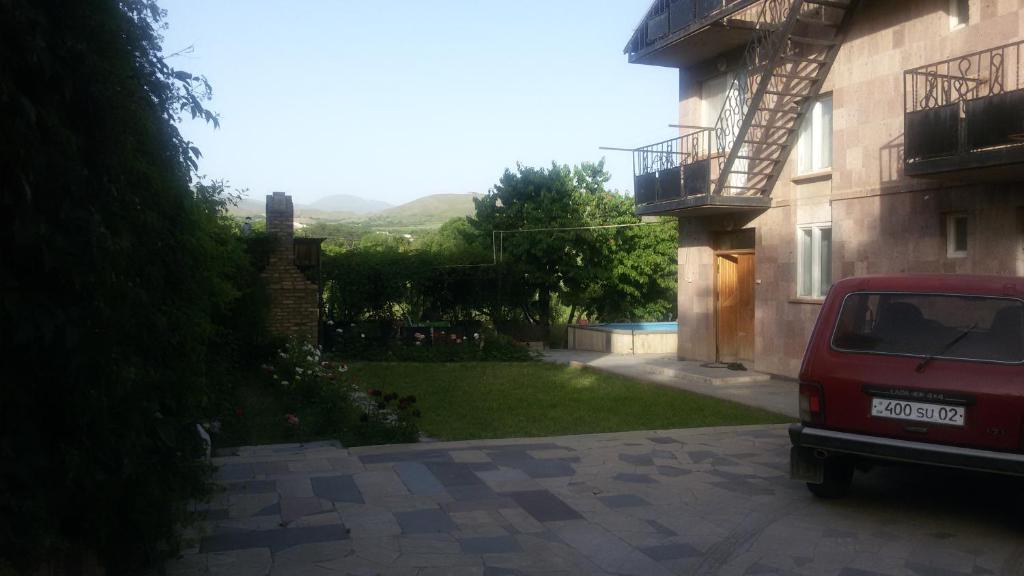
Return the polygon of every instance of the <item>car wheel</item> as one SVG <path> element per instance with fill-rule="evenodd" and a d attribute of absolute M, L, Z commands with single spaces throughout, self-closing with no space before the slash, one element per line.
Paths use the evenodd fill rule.
<path fill-rule="evenodd" d="M 832 499 L 844 497 L 849 491 L 854 472 L 854 463 L 847 459 L 840 459 L 830 458 L 823 463 L 823 482 L 819 484 L 807 483 L 807 486 L 811 493 L 818 497 Z"/>

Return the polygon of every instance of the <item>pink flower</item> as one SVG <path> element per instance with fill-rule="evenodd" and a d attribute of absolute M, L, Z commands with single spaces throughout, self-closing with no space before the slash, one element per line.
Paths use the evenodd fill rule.
<path fill-rule="evenodd" d="M 286 420 L 289 425 L 297 427 L 300 423 L 300 419 L 295 415 L 290 413 L 285 416 Z"/>

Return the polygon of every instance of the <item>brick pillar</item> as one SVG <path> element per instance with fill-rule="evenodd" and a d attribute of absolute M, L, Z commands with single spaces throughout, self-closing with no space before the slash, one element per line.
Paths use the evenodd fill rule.
<path fill-rule="evenodd" d="M 295 264 L 294 233 L 294 214 L 292 198 L 283 192 L 275 192 L 266 197 L 266 212 L 267 232 L 275 238 L 275 245 L 263 274 L 269 301 L 268 328 L 272 334 L 289 337 L 293 336 L 317 344 L 319 331 L 319 290 L 317 284 L 308 280 Z"/>

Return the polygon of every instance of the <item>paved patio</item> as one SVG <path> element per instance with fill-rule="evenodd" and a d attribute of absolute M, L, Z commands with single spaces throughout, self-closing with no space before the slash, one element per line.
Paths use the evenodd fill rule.
<path fill-rule="evenodd" d="M 981 478 L 950 472 L 882 469 L 858 477 L 854 496 L 835 502 L 814 500 L 802 485 L 786 478 L 788 442 L 784 425 L 586 435 L 554 438 L 419 444 L 346 450 L 331 444 L 269 446 L 239 449 L 237 455 L 215 459 L 225 490 L 210 503 L 204 533 L 195 549 L 166 567 L 172 575 L 498 574 L 723 574 L 730 575 L 789 574 L 856 576 L 889 575 L 1024 575 L 1024 535 L 1021 511 L 1005 504 L 1019 495 L 1020 486 L 998 478 Z"/>

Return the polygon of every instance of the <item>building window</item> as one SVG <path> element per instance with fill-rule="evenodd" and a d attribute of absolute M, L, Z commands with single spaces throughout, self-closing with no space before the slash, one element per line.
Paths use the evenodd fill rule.
<path fill-rule="evenodd" d="M 812 107 L 801 128 L 798 157 L 798 173 L 803 174 L 830 169 L 832 165 L 832 115 L 833 108 L 832 95 L 828 94 L 819 98 Z"/>
<path fill-rule="evenodd" d="M 832 283 L 832 236 L 831 223 L 798 226 L 798 297 L 824 299 Z"/>
<path fill-rule="evenodd" d="M 966 257 L 968 253 L 968 218 L 966 214 L 960 213 L 947 214 L 946 222 L 947 258 L 959 258 Z"/>
<path fill-rule="evenodd" d="M 704 81 L 701 85 L 701 125 L 705 127 L 714 127 L 725 103 L 731 80 L 730 74 L 722 74 Z"/>
<path fill-rule="evenodd" d="M 950 19 L 950 29 L 953 30 L 966 26 L 970 23 L 970 0 L 950 0 L 950 7 L 949 11 Z"/>

